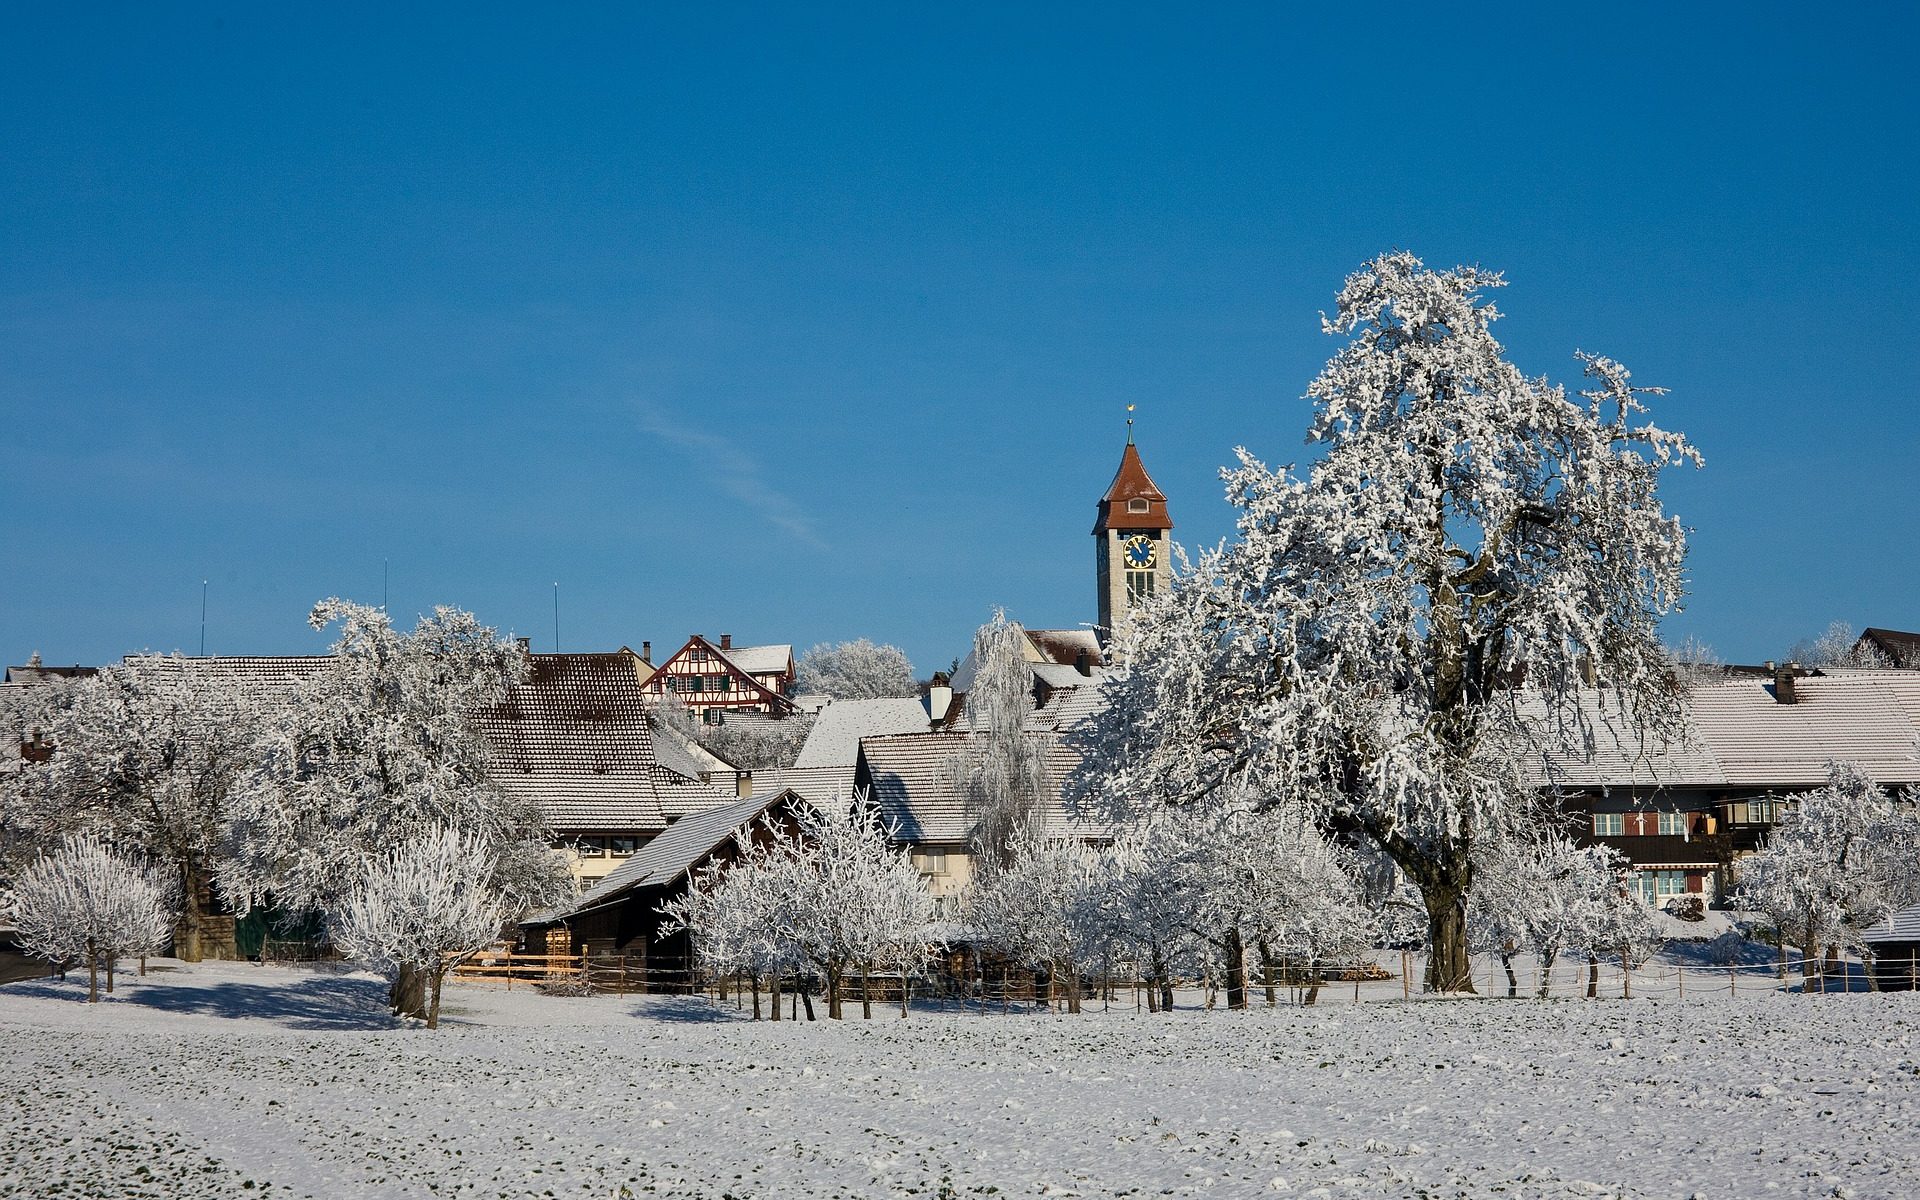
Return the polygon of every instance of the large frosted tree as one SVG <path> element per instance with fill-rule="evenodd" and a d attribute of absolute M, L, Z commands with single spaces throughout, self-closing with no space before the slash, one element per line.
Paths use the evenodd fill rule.
<path fill-rule="evenodd" d="M 245 903 L 270 896 L 285 908 L 316 912 L 336 920 L 390 849 L 444 829 L 474 845 L 486 859 L 491 888 L 508 920 L 561 897 L 570 889 L 538 806 L 503 790 L 491 778 L 480 718 L 526 671 L 525 653 L 465 612 L 440 606 L 407 634 L 394 629 L 384 610 L 328 599 L 310 615 L 314 628 L 340 627 L 329 665 L 302 683 L 298 698 L 266 727 L 259 766 L 229 804 L 228 855 L 221 867 L 226 892 Z M 394 1008 L 404 1014 L 426 1016 L 428 976 L 404 961 L 395 967 Z"/>
<path fill-rule="evenodd" d="M 899 647 L 874 643 L 871 639 L 860 638 L 842 643 L 817 645 L 802 655 L 797 664 L 796 692 L 830 696 L 839 700 L 914 696 L 916 688 L 910 660 Z"/>
<path fill-rule="evenodd" d="M 1578 355 L 1591 386 L 1578 393 L 1519 372 L 1490 330 L 1498 314 L 1485 295 L 1503 280 L 1476 267 L 1433 271 L 1407 252 L 1382 255 L 1348 278 L 1323 329 L 1345 343 L 1306 390 L 1315 410 L 1307 439 L 1318 452 L 1304 474 L 1268 468 L 1243 449 L 1225 478 L 1240 515 L 1235 539 L 1206 557 L 1134 623 L 1112 709 L 1082 739 L 1092 765 L 1080 788 L 1109 802 L 1201 800 L 1242 778 L 1274 803 L 1308 809 L 1332 832 L 1385 851 L 1419 890 L 1428 915 L 1428 989 L 1471 990 L 1465 919 L 1477 842 L 1525 818 L 1533 795 L 1520 765 L 1529 739 L 1576 736 L 1592 706 L 1579 703 L 1583 684 L 1599 682 L 1607 706 L 1652 740 L 1670 736 L 1679 724 L 1679 690 L 1655 626 L 1681 600 L 1686 531 L 1662 511 L 1655 487 L 1664 468 L 1700 460 L 1682 436 L 1653 426 L 1625 368 L 1602 356 Z"/>

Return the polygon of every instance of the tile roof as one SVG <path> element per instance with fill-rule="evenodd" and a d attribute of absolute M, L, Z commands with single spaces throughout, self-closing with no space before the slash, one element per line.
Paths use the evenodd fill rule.
<path fill-rule="evenodd" d="M 1920 904 L 1890 914 L 1886 919 L 1864 931 L 1862 935 L 1863 940 L 1870 943 L 1920 941 Z"/>
<path fill-rule="evenodd" d="M 1107 529 L 1170 529 L 1174 526 L 1167 511 L 1166 496 L 1155 485 L 1146 471 L 1134 443 L 1130 439 L 1123 452 L 1122 460 L 1110 487 L 1098 505 L 1098 519 L 1093 532 L 1097 534 Z M 1129 513 L 1127 500 L 1142 499 L 1149 501 L 1145 513 Z"/>
<path fill-rule="evenodd" d="M 760 646 L 721 648 L 714 649 L 743 671 L 751 675 L 782 674 L 788 672 L 793 660 L 793 649 L 790 643 Z"/>
<path fill-rule="evenodd" d="M 828 767 L 852 767 L 857 760 L 860 740 L 865 737 L 926 731 L 931 721 L 924 701 L 916 697 L 842 700 L 830 703 L 820 710 L 793 764 L 799 768 Z"/>
<path fill-rule="evenodd" d="M 1642 746 L 1638 736 L 1590 690 L 1581 696 L 1594 725 L 1594 745 L 1576 748 L 1568 731 L 1542 738 L 1548 745 L 1540 781 L 1552 778 L 1573 787 L 1708 787 L 1798 790 L 1823 784 L 1829 761 L 1853 760 L 1884 786 L 1920 782 L 1920 672 L 1863 672 L 1800 677 L 1796 682 L 1797 704 L 1777 704 L 1770 680 L 1742 678 L 1699 684 L 1689 689 L 1687 723 L 1682 737 L 1670 746 Z"/>
<path fill-rule="evenodd" d="M 729 840 L 737 832 L 756 820 L 786 794 L 777 792 L 710 808 L 675 822 L 570 904 L 552 911 L 543 921 L 557 920 L 600 905 L 637 887 L 668 884 Z"/>
<path fill-rule="evenodd" d="M 966 841 L 973 825 L 957 780 L 972 735 L 956 732 L 932 732 L 863 739 L 857 781 L 870 787 L 885 821 L 897 825 L 897 837 L 904 842 L 955 844 Z M 1064 837 L 1104 838 L 1112 832 L 1107 827 L 1069 812 L 1061 794 L 1079 759 L 1079 755 L 1056 735 L 1032 732 L 1028 736 L 1042 743 L 1050 797 L 1047 814 L 1049 834 Z"/>
<path fill-rule="evenodd" d="M 856 768 L 854 764 L 774 769 L 759 769 L 752 772 L 753 792 L 758 795 L 785 790 L 790 790 L 821 809 L 839 808 L 852 795 Z"/>
<path fill-rule="evenodd" d="M 1920 633 L 1869 627 L 1863 631 L 1860 641 L 1870 644 L 1895 665 L 1909 669 L 1920 668 Z"/>
<path fill-rule="evenodd" d="M 557 831 L 630 830 L 644 833 L 666 828 L 670 817 L 727 804 L 733 797 L 659 762 L 645 689 L 627 656 L 620 654 L 531 655 L 529 679 L 511 689 L 506 700 L 482 717 L 482 727 L 490 743 L 497 781 L 507 790 L 538 802 Z"/>

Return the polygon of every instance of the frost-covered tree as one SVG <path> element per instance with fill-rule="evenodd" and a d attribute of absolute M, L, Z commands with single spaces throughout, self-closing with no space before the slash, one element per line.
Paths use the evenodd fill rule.
<path fill-rule="evenodd" d="M 479 844 L 507 920 L 565 897 L 572 889 L 538 806 L 501 789 L 491 778 L 480 718 L 526 671 L 525 652 L 463 611 L 440 606 L 407 634 L 394 630 L 384 610 L 327 599 L 310 616 L 315 629 L 341 628 L 327 668 L 304 681 L 294 702 L 267 724 L 259 767 L 234 792 L 221 877 L 225 894 L 247 904 L 271 895 L 283 907 L 338 918 L 377 862 L 395 846 L 421 842 L 441 827 Z M 410 963 L 396 970 L 393 1000 L 396 1013 L 426 1016 L 426 976 Z"/>
<path fill-rule="evenodd" d="M 793 765 L 812 727 L 814 717 L 805 713 L 776 718 L 750 714 L 715 713 L 711 722 L 698 719 L 676 699 L 668 698 L 651 709 L 653 718 L 664 723 L 684 739 L 693 740 L 728 763 L 743 770 L 782 769 Z"/>
<path fill-rule="evenodd" d="M 1021 626 L 997 610 L 990 621 L 975 632 L 973 654 L 976 670 L 963 707 L 968 733 L 965 751 L 948 767 L 963 797 L 970 826 L 970 845 L 976 861 L 986 870 L 1009 864 L 1020 847 L 1042 835 L 1048 791 L 1043 742 L 1025 732 L 1026 720 L 1032 705 L 1032 670 L 1024 658 L 1025 635 Z"/>
<path fill-rule="evenodd" d="M 878 970 L 898 970 L 904 986 L 922 968 L 932 945 L 928 937 L 935 905 L 907 851 L 897 847 L 875 801 L 862 789 L 841 812 L 802 806 L 791 835 L 768 825 L 759 840 L 743 840 L 734 862 L 702 874 L 685 898 L 664 906 L 670 928 L 690 929 L 703 959 L 716 970 L 781 970 L 806 964 L 825 978 L 830 1019 L 842 1018 L 845 986 L 852 977 L 862 980 L 863 1014 L 871 1018 L 871 977 Z"/>
<path fill-rule="evenodd" d="M 1809 667 L 1874 668 L 1896 666 L 1873 645 L 1861 641 L 1850 624 L 1835 620 L 1816 638 L 1799 640 L 1788 651 L 1787 658 Z"/>
<path fill-rule="evenodd" d="M 1522 821 L 1534 799 L 1515 747 L 1541 735 L 1541 722 L 1522 719 L 1521 685 L 1555 737 L 1586 719 L 1577 692 L 1596 679 L 1627 723 L 1656 741 L 1679 731 L 1680 695 L 1655 622 L 1681 600 L 1685 529 L 1662 512 L 1655 486 L 1665 467 L 1700 461 L 1685 439 L 1651 424 L 1625 369 L 1603 356 L 1578 355 L 1593 386 L 1577 395 L 1514 368 L 1490 328 L 1498 314 L 1483 294 L 1503 280 L 1478 268 L 1432 271 L 1411 254 L 1387 253 L 1348 278 L 1324 330 L 1347 341 L 1307 390 L 1316 410 L 1308 438 L 1321 452 L 1303 476 L 1269 469 L 1244 450 L 1226 475 L 1229 498 L 1241 509 L 1236 540 L 1203 557 L 1166 598 L 1137 616 L 1109 711 L 1080 737 L 1088 768 L 1079 791 L 1112 807 L 1157 800 L 1200 802 L 1245 779 L 1273 803 L 1309 811 L 1331 832 L 1383 850 L 1420 891 L 1428 915 L 1428 990 L 1472 990 L 1465 919 L 1476 843 Z"/>
<path fill-rule="evenodd" d="M 1107 853 L 1107 877 L 1101 888 L 1112 926 L 1112 954 L 1133 960 L 1147 987 L 1149 1011 L 1172 1012 L 1173 975 L 1183 966 L 1197 944 L 1194 928 L 1202 876 L 1198 866 L 1199 846 L 1191 831 L 1199 818 L 1190 811 L 1168 808 L 1147 811 L 1124 827 Z"/>
<path fill-rule="evenodd" d="M 1508 995 L 1517 995 L 1519 984 L 1512 964 L 1517 955 L 1531 952 L 1540 970 L 1539 997 L 1549 995 L 1552 970 L 1563 953 L 1609 942 L 1625 915 L 1616 909 L 1623 896 L 1625 860 L 1609 847 L 1579 847 L 1558 831 L 1550 829 L 1520 831 L 1480 846 L 1476 863 L 1476 885 L 1468 915 L 1474 944 L 1499 956 L 1508 977 Z"/>
<path fill-rule="evenodd" d="M 1029 835 L 1014 844 L 1009 860 L 977 881 L 968 898 L 968 920 L 988 942 L 1019 963 L 1046 970 L 1050 978 L 1063 984 L 1068 1012 L 1081 1012 L 1081 984 L 1087 967 L 1101 958 L 1113 927 L 1104 902 L 1111 870 L 1105 853 L 1080 841 Z"/>
<path fill-rule="evenodd" d="M 1816 973 L 1815 961 L 1827 947 L 1862 948 L 1860 933 L 1896 910 L 1920 900 L 1920 820 L 1908 806 L 1896 806 L 1858 763 L 1832 763 L 1826 786 L 1796 798 L 1762 851 L 1741 861 L 1736 895 L 1739 902 L 1773 918 L 1783 938 L 1801 947 L 1808 975 Z"/>
<path fill-rule="evenodd" d="M 342 905 L 328 916 L 331 940 L 344 956 L 363 963 L 397 983 L 403 971 L 424 978 L 429 994 L 425 1015 L 427 1029 L 438 1028 L 443 979 L 449 967 L 496 940 L 510 911 L 509 902 L 500 889 L 494 846 L 481 834 L 437 826 L 416 837 L 407 838 L 375 856 Z"/>
<path fill-rule="evenodd" d="M 13 884 L 14 918 L 21 946 L 28 955 L 64 967 L 85 964 L 89 974 L 88 1002 L 98 1001 L 100 972 L 106 972 L 108 992 L 112 991 L 115 966 L 119 959 L 156 953 L 170 940 L 176 901 L 170 881 L 151 874 L 139 858 L 116 849 L 100 836 L 89 834 L 69 837 L 59 849 L 47 854 L 20 872 Z"/>
<path fill-rule="evenodd" d="M 177 656 L 136 656 L 69 687 L 48 731 L 57 750 L 44 767 L 44 786 L 60 809 L 59 825 L 100 830 L 123 846 L 138 846 L 173 873 L 182 903 L 182 938 L 176 952 L 188 962 L 200 959 L 207 885 L 221 851 L 223 822 L 230 791 L 255 763 L 262 710 L 260 696 L 216 663 L 190 661 Z"/>
<path fill-rule="evenodd" d="M 839 700 L 914 696 L 917 690 L 910 659 L 896 646 L 876 644 L 865 637 L 836 644 L 820 644 L 805 652 L 796 663 L 796 689 L 797 693 L 827 695 Z"/>
<path fill-rule="evenodd" d="M 48 769 L 55 749 L 53 727 L 62 719 L 76 689 L 74 683 L 63 681 L 31 686 L 0 688 L 0 894 L 11 876 L 38 859 L 47 847 L 58 843 L 64 836 L 81 831 L 90 822 L 93 804 L 76 805 L 73 797 L 56 787 L 52 771 Z"/>

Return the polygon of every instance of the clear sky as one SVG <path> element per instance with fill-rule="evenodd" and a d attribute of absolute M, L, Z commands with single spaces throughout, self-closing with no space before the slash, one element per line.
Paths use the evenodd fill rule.
<path fill-rule="evenodd" d="M 863 635 L 904 646 L 923 673 L 958 655 L 994 604 L 1039 627 L 1091 622 L 1094 505 L 1118 463 L 1125 403 L 1139 404 L 1139 443 L 1189 546 L 1217 541 L 1231 526 L 1215 472 L 1241 442 L 1272 463 L 1300 457 L 1306 383 L 1334 348 L 1317 323 L 1346 272 L 1388 247 L 1507 271 L 1502 334 L 1523 369 L 1572 380 L 1576 347 L 1610 354 L 1672 392 L 1654 414 L 1697 438 L 1708 467 L 1665 491 L 1695 533 L 1690 608 L 1669 627 L 1751 662 L 1835 621 L 1920 629 L 1920 425 L 1914 385 L 1919 301 L 1916 7 L 1769 5 L 1558 6 L 1157 6 L 609 6 L 582 12 L 466 4 L 401 16 L 391 6 L 10 7 L 0 31 L 0 659 L 96 662 L 138 649 L 199 648 L 202 579 L 210 580 L 208 649 L 239 654 L 319 650 L 302 615 L 328 593 L 379 602 L 386 561 L 397 615 L 450 601 L 551 648 L 556 580 L 565 650 L 677 645 L 691 631 L 805 645 Z"/>

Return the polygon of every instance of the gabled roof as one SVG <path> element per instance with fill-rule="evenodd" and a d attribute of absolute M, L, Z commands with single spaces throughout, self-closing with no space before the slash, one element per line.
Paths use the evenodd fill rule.
<path fill-rule="evenodd" d="M 1528 759 L 1546 761 L 1536 769 L 1540 782 L 1556 781 L 1566 787 L 1674 787 L 1803 790 L 1824 784 L 1831 761 L 1856 761 L 1881 786 L 1920 782 L 1920 673 L 1884 671 L 1798 677 L 1795 704 L 1778 704 L 1770 679 L 1738 678 L 1697 684 L 1688 689 L 1686 723 L 1680 738 L 1668 745 L 1648 744 L 1622 718 L 1601 689 L 1585 689 L 1580 698 L 1593 730 L 1593 746 L 1577 746 L 1569 730 L 1547 730 L 1538 702 L 1522 713 L 1535 722 L 1544 757 L 1536 747 Z"/>
<path fill-rule="evenodd" d="M 747 702 L 767 701 L 783 712 L 793 709 L 793 701 L 757 681 L 757 675 L 786 673 L 791 668 L 792 645 L 723 648 L 696 633 L 681 647 L 663 661 L 647 680 L 648 691 L 653 694 L 665 694 L 669 666 L 684 660 L 691 661 L 690 652 L 696 648 L 704 649 L 712 659 L 721 663 L 758 698 Z M 780 666 L 767 666 L 777 658 Z M 746 656 L 750 666 L 742 662 L 741 655 Z"/>
<path fill-rule="evenodd" d="M 1863 631 L 1859 642 L 1872 646 L 1894 666 L 1911 669 L 1920 669 L 1920 633 L 1909 632 L 1870 627 Z"/>
<path fill-rule="evenodd" d="M 973 825 L 958 781 L 972 735 L 954 731 L 867 738 L 861 744 L 861 760 L 857 770 L 857 785 L 870 787 L 886 824 L 897 827 L 896 837 L 902 842 L 948 844 L 965 843 Z M 1111 836 L 1110 828 L 1070 812 L 1062 799 L 1063 788 L 1080 760 L 1078 754 L 1054 734 L 1029 733 L 1042 747 L 1050 796 L 1046 827 L 1051 836 L 1095 839 Z"/>
<path fill-rule="evenodd" d="M 757 795 L 789 790 L 822 810 L 840 811 L 853 793 L 856 764 L 826 766 L 758 769 L 751 772 L 753 792 Z"/>
<path fill-rule="evenodd" d="M 1146 529 L 1171 530 L 1173 524 L 1167 510 L 1166 497 L 1155 485 L 1146 471 L 1134 444 L 1130 439 L 1123 452 L 1122 460 L 1111 485 L 1098 506 L 1098 519 L 1092 533 L 1098 534 L 1108 529 Z M 1129 512 L 1131 500 L 1146 500 L 1145 512 Z"/>
<path fill-rule="evenodd" d="M 755 675 L 789 673 L 793 667 L 793 649 L 791 644 L 773 644 L 760 646 L 738 647 L 718 651 L 743 671 Z"/>
<path fill-rule="evenodd" d="M 6 667 L 1 683 L 28 686 L 86 678 L 97 673 L 99 668 L 79 665 L 63 666 L 51 666 L 36 661 L 23 665 Z"/>
<path fill-rule="evenodd" d="M 732 796 L 662 764 L 655 754 L 656 737 L 643 685 L 628 655 L 616 654 L 531 655 L 528 680 L 512 688 L 506 700 L 483 716 L 481 723 L 490 745 L 495 779 L 504 789 L 539 803 L 558 832 L 625 829 L 643 833 L 664 829 L 670 816 L 726 804 Z"/>
<path fill-rule="evenodd" d="M 786 792 L 774 792 L 761 797 L 751 798 L 704 810 L 675 822 L 581 896 L 543 918 L 540 923 L 558 920 L 602 904 L 637 888 L 671 883 L 714 852 L 776 804 L 793 794 Z"/>
<path fill-rule="evenodd" d="M 922 700 L 916 697 L 836 700 L 820 710 L 793 764 L 797 768 L 832 767 L 852 767 L 857 760 L 860 740 L 865 737 L 925 731 L 930 723 L 929 712 Z"/>

